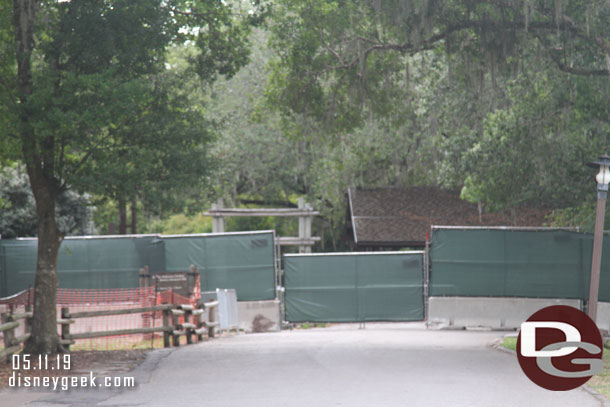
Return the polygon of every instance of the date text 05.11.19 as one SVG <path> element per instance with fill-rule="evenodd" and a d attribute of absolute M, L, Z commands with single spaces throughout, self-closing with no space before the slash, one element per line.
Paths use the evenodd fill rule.
<path fill-rule="evenodd" d="M 14 354 L 12 357 L 12 369 L 15 370 L 70 370 L 70 354 L 42 355 L 18 354 Z"/>

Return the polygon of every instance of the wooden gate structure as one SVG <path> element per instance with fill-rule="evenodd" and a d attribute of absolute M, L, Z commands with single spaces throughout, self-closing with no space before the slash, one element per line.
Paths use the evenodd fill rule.
<path fill-rule="evenodd" d="M 276 237 L 276 244 L 283 246 L 299 246 L 299 253 L 311 253 L 311 246 L 315 243 L 321 241 L 320 237 L 315 236 L 311 236 L 311 226 L 313 217 L 320 214 L 301 198 L 298 199 L 298 208 L 224 208 L 223 198 L 219 198 L 209 211 L 203 213 L 204 216 L 210 216 L 214 219 L 212 223 L 213 229 L 213 233 L 225 233 L 225 217 L 237 216 L 248 217 L 254 217 L 258 216 L 263 217 L 271 216 L 294 217 L 298 217 L 299 221 L 299 237 Z"/>

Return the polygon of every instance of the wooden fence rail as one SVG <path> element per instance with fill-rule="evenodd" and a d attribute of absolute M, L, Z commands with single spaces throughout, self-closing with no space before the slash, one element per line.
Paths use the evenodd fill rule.
<path fill-rule="evenodd" d="M 61 327 L 61 343 L 67 349 L 79 339 L 95 338 L 122 335 L 155 333 L 162 332 L 164 347 L 170 347 L 170 337 L 173 346 L 179 346 L 180 336 L 186 336 L 187 344 L 192 344 L 194 335 L 200 342 L 205 332 L 210 339 L 215 336 L 216 329 L 219 325 L 216 315 L 218 307 L 218 300 L 205 303 L 199 303 L 197 307 L 190 305 L 177 305 L 167 304 L 144 307 L 125 309 L 70 312 L 68 307 L 61 307 L 61 315 L 57 322 Z M 70 333 L 70 325 L 80 318 L 85 318 L 151 312 L 157 312 L 162 311 L 162 326 L 77 333 Z M 0 321 L 0 332 L 3 332 L 4 340 L 4 349 L 0 350 L 0 359 L 5 357 L 10 360 L 11 355 L 20 351 L 24 342 L 30 337 L 32 313 L 29 306 L 24 313 L 2 313 Z M 20 320 L 24 320 L 25 328 L 25 335 L 15 336 L 15 331 L 20 325 Z M 203 316 L 207 310 L 208 316 L 208 321 L 203 321 Z M 184 322 L 180 322 L 180 316 L 184 316 Z"/>
<path fill-rule="evenodd" d="M 3 332 L 4 342 L 4 348 L 0 352 L 0 359 L 6 357 L 7 360 L 10 360 L 11 355 L 21 350 L 23 343 L 30 337 L 31 321 L 32 314 L 30 305 L 26 307 L 26 312 L 22 313 L 2 313 L 0 316 L 0 332 Z M 24 320 L 25 327 L 24 330 L 24 335 L 16 336 L 15 333 L 16 328 L 20 326 L 19 320 Z"/>

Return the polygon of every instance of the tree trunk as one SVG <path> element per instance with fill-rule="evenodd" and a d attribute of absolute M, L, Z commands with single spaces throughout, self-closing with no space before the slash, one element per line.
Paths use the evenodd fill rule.
<path fill-rule="evenodd" d="M 121 198 L 118 199 L 119 219 L 119 235 L 123 235 L 127 234 L 127 212 L 125 200 Z"/>
<path fill-rule="evenodd" d="M 55 221 L 55 210 L 56 200 L 59 190 L 59 183 L 54 176 L 54 162 L 53 158 L 54 144 L 53 138 L 49 137 L 44 140 L 37 140 L 35 131 L 30 124 L 29 98 L 33 91 L 31 64 L 32 53 L 35 45 L 33 35 L 36 16 L 41 2 L 34 0 L 13 0 L 13 16 L 15 47 L 17 67 L 17 86 L 20 102 L 20 136 L 22 144 L 22 151 L 36 205 L 38 224 L 38 246 L 34 293 L 34 306 L 30 339 L 25 343 L 24 353 L 41 354 L 63 351 L 57 332 L 56 300 L 57 278 L 56 270 L 58 253 L 61 242 L 61 237 Z"/>
<path fill-rule="evenodd" d="M 137 234 L 137 201 L 135 197 L 135 195 L 132 199 L 130 207 L 131 211 L 131 233 L 133 234 Z"/>
<path fill-rule="evenodd" d="M 39 354 L 55 353 L 64 351 L 57 332 L 56 297 L 58 280 L 56 271 L 58 254 L 62 239 L 55 220 L 55 209 L 57 193 L 52 186 L 46 185 L 45 180 L 40 180 L 41 172 L 28 168 L 30 179 L 35 200 L 38 220 L 38 240 L 37 263 L 34 291 L 34 308 L 32 322 L 32 335 L 25 345 L 24 353 Z"/>

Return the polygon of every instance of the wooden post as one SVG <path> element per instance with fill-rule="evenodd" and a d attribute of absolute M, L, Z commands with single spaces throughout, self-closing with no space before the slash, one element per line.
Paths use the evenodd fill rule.
<path fill-rule="evenodd" d="M 25 318 L 24 319 L 24 335 L 31 334 L 32 317 L 27 317 Z M 32 305 L 28 303 L 25 307 L 25 312 L 31 312 L 32 310 Z"/>
<path fill-rule="evenodd" d="M 213 233 L 224 233 L 225 231 L 225 221 L 223 216 L 214 216 L 212 225 L 213 227 Z M 223 199 L 222 198 L 218 198 L 217 203 L 213 204 L 212 205 L 212 210 L 221 209 L 225 208 L 224 207 Z"/>
<path fill-rule="evenodd" d="M 9 329 L 4 331 L 3 335 L 4 339 L 4 349 L 9 349 L 13 345 L 14 333 L 14 329 Z M 0 323 L 3 324 L 10 322 L 13 320 L 12 316 L 8 313 L 2 313 L 0 316 Z M 11 361 L 11 354 L 6 354 L 6 361 L 9 362 Z"/>
<path fill-rule="evenodd" d="M 151 275 L 149 272 L 149 267 L 146 265 L 139 269 L 138 278 L 139 276 L 139 285 L 142 289 L 150 286 Z M 154 311 L 152 314 L 146 313 L 141 313 L 142 325 L 144 327 L 150 327 L 153 319 L 154 319 Z M 154 334 L 155 333 L 151 334 L 152 342 L 154 342 Z M 146 339 L 145 335 L 143 339 Z"/>
<path fill-rule="evenodd" d="M 148 287 L 150 284 L 150 280 L 151 276 L 149 272 L 149 268 L 146 264 L 145 266 L 139 269 L 139 286 L 143 288 Z"/>
<path fill-rule="evenodd" d="M 216 322 L 216 312 L 217 306 L 215 307 L 209 307 L 208 312 L 208 323 L 212 323 Z M 211 338 L 215 337 L 215 325 L 214 327 L 213 325 L 208 327 L 208 337 Z"/>
<path fill-rule="evenodd" d="M 311 238 L 311 226 L 312 216 L 299 216 L 299 239 L 307 239 Z M 300 197 L 302 198 L 298 198 L 298 209 L 312 209 L 309 204 L 305 203 L 304 198 Z M 311 253 L 311 246 L 307 245 L 299 245 L 299 253 Z"/>
<path fill-rule="evenodd" d="M 187 285 L 189 293 L 192 297 L 195 288 L 195 284 L 197 280 L 197 276 L 199 275 L 198 269 L 192 263 L 189 268 L 189 272 L 187 272 Z"/>
<path fill-rule="evenodd" d="M 66 350 L 69 350 L 70 345 L 67 340 L 70 340 L 70 324 L 66 323 L 65 323 L 61 325 L 61 339 L 64 340 L 63 345 Z M 61 319 L 66 320 L 70 319 L 70 315 L 69 308 L 67 307 L 62 307 L 61 310 Z"/>
<path fill-rule="evenodd" d="M 590 278 L 590 285 L 588 307 L 588 315 L 593 321 L 597 323 L 598 294 L 599 290 L 601 261 L 603 240 L 603 230 L 607 192 L 602 195 L 598 192 L 593 244 L 592 258 Z"/>
<path fill-rule="evenodd" d="M 172 327 L 174 332 L 176 332 L 179 324 L 179 316 L 173 313 L 172 314 Z M 180 346 L 180 336 L 173 333 L 172 332 L 172 336 L 173 346 L 177 347 Z"/>
<path fill-rule="evenodd" d="M 198 313 L 195 317 L 195 322 L 197 330 L 198 330 L 203 327 L 203 315 L 202 313 Z M 204 308 L 200 298 L 197 303 L 197 309 L 201 309 L 202 310 Z M 200 332 L 198 335 L 197 333 L 197 338 L 198 342 L 203 340 L 203 336 Z"/>
<path fill-rule="evenodd" d="M 212 232 L 215 233 L 220 233 L 218 232 L 219 228 L 218 223 L 219 218 L 217 216 L 213 216 L 212 219 Z M 212 203 L 211 207 L 212 211 L 214 211 L 218 209 L 216 203 Z"/>
<path fill-rule="evenodd" d="M 308 215 L 305 219 L 305 234 L 304 236 L 306 239 L 310 239 L 312 235 L 312 221 L 313 217 Z M 311 245 L 306 245 L 305 248 L 305 253 L 311 253 Z M 310 210 L 314 209 L 307 203 L 306 202 L 305 207 L 306 209 Z"/>
<path fill-rule="evenodd" d="M 193 343 L 192 338 L 193 330 L 188 327 L 184 327 L 186 336 L 187 344 L 191 344 Z M 192 311 L 190 310 L 185 310 L 184 313 L 184 320 L 185 324 L 187 324 L 191 322 L 192 318 Z"/>
<path fill-rule="evenodd" d="M 169 330 L 170 326 L 170 316 L 171 310 L 163 310 L 162 313 L 163 326 L 165 329 L 163 332 L 163 344 L 165 348 L 170 347 L 170 334 Z"/>
<path fill-rule="evenodd" d="M 299 216 L 298 221 L 298 237 L 302 240 L 305 236 L 305 217 L 301 216 Z M 300 209 L 304 209 L 305 205 L 304 200 L 304 198 L 300 197 L 302 198 L 298 198 L 298 208 Z M 306 246 L 300 244 L 299 249 L 299 253 L 305 253 L 305 250 Z"/>

